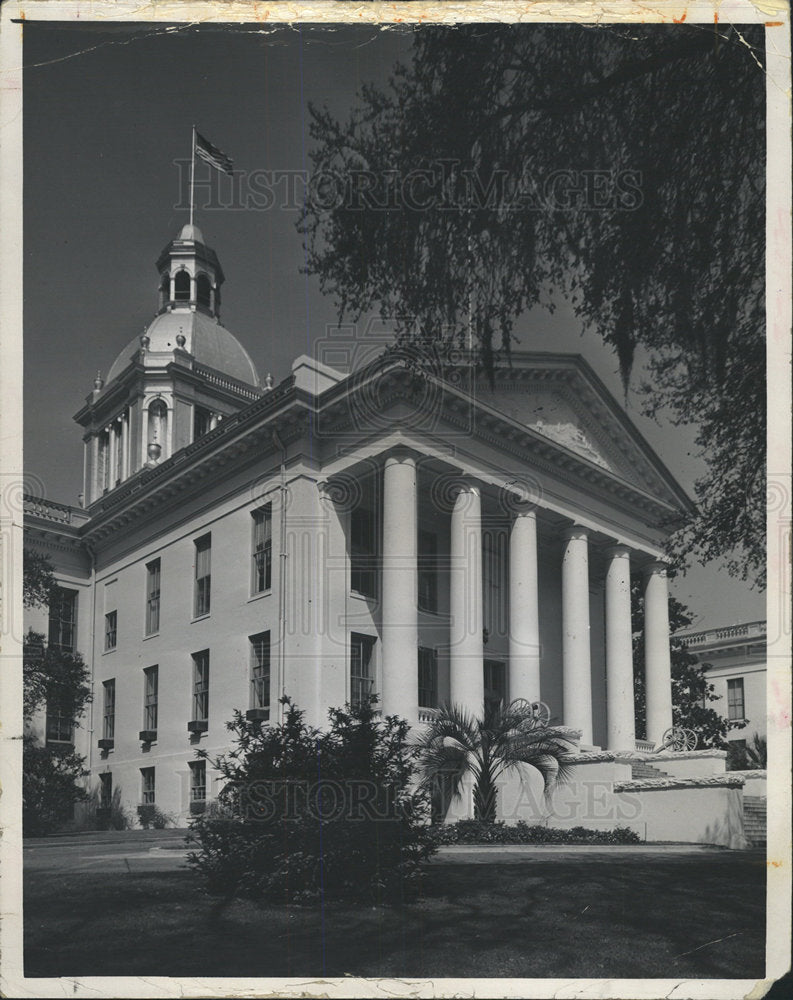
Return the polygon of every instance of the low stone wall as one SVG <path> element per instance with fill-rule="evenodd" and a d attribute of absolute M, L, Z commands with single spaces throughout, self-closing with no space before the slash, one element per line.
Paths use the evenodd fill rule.
<path fill-rule="evenodd" d="M 767 798 L 767 770 L 747 770 L 745 771 L 732 771 L 727 774 L 739 776 L 744 779 L 744 795 Z"/>
<path fill-rule="evenodd" d="M 624 800 L 623 809 L 636 809 L 636 817 L 628 824 L 647 842 L 675 842 L 719 845 L 733 849 L 744 849 L 748 843 L 744 832 L 743 811 L 743 782 L 741 778 L 725 776 L 711 776 L 699 779 L 679 779 L 631 781 L 615 785 L 615 798 Z"/>

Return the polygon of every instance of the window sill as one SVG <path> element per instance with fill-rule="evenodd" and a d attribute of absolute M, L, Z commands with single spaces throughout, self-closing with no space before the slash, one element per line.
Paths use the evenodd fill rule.
<path fill-rule="evenodd" d="M 160 633 L 158 629 L 158 631 L 143 635 L 143 641 L 154 638 L 158 637 Z"/>
<path fill-rule="evenodd" d="M 112 646 L 114 647 L 107 648 L 103 650 L 102 655 L 106 655 L 108 654 L 116 651 L 118 647 L 116 646 Z"/>
<path fill-rule="evenodd" d="M 272 595 L 272 588 L 253 594 L 248 598 L 247 603 L 250 603 L 258 600 Z"/>
<path fill-rule="evenodd" d="M 207 613 L 195 616 L 191 619 L 191 623 L 192 623 L 204 620 L 211 616 L 211 612 L 207 612 Z"/>
<path fill-rule="evenodd" d="M 199 735 L 208 732 L 208 720 L 192 720 L 187 722 L 187 730 L 192 735 Z"/>

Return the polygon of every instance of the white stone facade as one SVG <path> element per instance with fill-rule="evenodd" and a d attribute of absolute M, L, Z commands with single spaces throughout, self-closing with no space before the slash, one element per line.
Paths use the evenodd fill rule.
<path fill-rule="evenodd" d="M 648 738 L 656 743 L 672 722 L 664 538 L 691 502 L 579 356 L 521 353 L 496 368 L 492 382 L 462 358 L 445 363 L 388 354 L 349 376 L 303 356 L 274 389 L 224 373 L 217 340 L 159 348 L 154 359 L 144 335 L 138 356 L 114 366 L 114 378 L 97 386 L 76 418 L 86 430 L 86 511 L 28 499 L 26 544 L 49 553 L 62 587 L 77 592 L 75 643 L 92 671 L 94 699 L 75 732 L 76 749 L 86 756 L 92 784 L 109 774 L 129 810 L 150 802 L 183 823 L 196 796 L 195 749 L 219 752 L 228 747 L 226 724 L 237 709 L 276 722 L 281 694 L 289 694 L 314 725 L 324 724 L 328 709 L 370 692 L 379 694 L 383 713 L 397 713 L 416 725 L 449 699 L 478 712 L 487 698 L 542 700 L 556 720 L 580 732 L 582 748 L 635 753 L 630 606 L 630 574 L 642 574 L 645 588 Z M 122 417 L 120 476 L 99 482 L 96 462 L 97 436 Z M 151 395 L 165 401 L 165 444 L 145 452 L 149 424 L 138 419 Z M 163 274 L 175 254 L 218 263 L 194 232 L 162 253 Z M 163 297 L 163 316 L 192 308 Z M 216 415 L 214 422 L 195 418 L 198 406 Z M 208 771 L 205 797 L 217 790 Z"/>

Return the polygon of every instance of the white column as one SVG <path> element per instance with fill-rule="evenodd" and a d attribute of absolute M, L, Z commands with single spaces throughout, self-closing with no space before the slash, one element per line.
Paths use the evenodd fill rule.
<path fill-rule="evenodd" d="M 588 548 L 588 535 L 586 529 L 575 525 L 565 531 L 565 546 L 562 565 L 563 668 L 563 717 L 565 725 L 581 732 L 581 742 L 586 745 L 592 745 L 592 704 Z"/>
<path fill-rule="evenodd" d="M 384 714 L 396 714 L 413 722 L 417 721 L 418 698 L 417 553 L 417 507 L 415 458 L 408 450 L 398 449 L 387 456 L 385 463 L 383 481 L 382 642 L 382 709 Z"/>
<path fill-rule="evenodd" d="M 464 707 L 479 717 L 484 710 L 483 640 L 483 603 L 481 501 L 479 488 L 471 484 L 460 487 L 451 516 L 450 575 L 450 690 L 451 702 Z"/>
<path fill-rule="evenodd" d="M 609 561 L 606 577 L 606 650 L 607 718 L 608 750 L 635 750 L 635 723 L 630 586 L 630 553 L 628 547 L 617 545 L 607 550 L 606 555 Z"/>
<path fill-rule="evenodd" d="M 511 525 L 509 559 L 509 699 L 524 698 L 530 701 L 540 700 L 540 655 L 536 516 L 534 510 L 517 513 Z"/>
<path fill-rule="evenodd" d="M 115 471 L 117 446 L 114 421 L 106 429 L 108 439 L 106 483 L 109 490 L 113 489 L 115 485 Z"/>
<path fill-rule="evenodd" d="M 663 735 L 672 725 L 672 701 L 667 578 L 666 565 L 662 562 L 654 562 L 644 568 L 644 625 L 646 716 L 647 739 L 657 744 L 661 742 Z"/>
<path fill-rule="evenodd" d="M 121 438 L 122 455 L 121 470 L 121 478 L 126 479 L 129 475 L 129 412 L 125 411 L 122 415 Z"/>

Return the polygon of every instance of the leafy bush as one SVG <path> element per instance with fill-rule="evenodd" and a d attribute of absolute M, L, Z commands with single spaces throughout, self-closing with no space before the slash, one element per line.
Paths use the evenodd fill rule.
<path fill-rule="evenodd" d="M 421 864 L 434 849 L 424 803 L 412 796 L 415 750 L 408 745 L 408 723 L 396 717 L 378 718 L 371 702 L 358 708 L 330 709 L 330 730 L 322 731 L 306 726 L 302 712 L 284 697 L 285 717 L 277 726 L 247 721 L 239 712 L 227 727 L 236 737 L 234 750 L 212 762 L 227 781 L 213 809 L 193 819 L 188 842 L 198 846 L 187 858 L 190 866 L 205 878 L 209 892 L 265 898 L 269 900 L 306 902 L 322 897 L 378 902 L 405 897 L 414 892 L 421 877 Z"/>
<path fill-rule="evenodd" d="M 567 829 L 552 828 L 540 825 L 529 825 L 524 820 L 508 826 L 502 821 L 491 822 L 469 819 L 433 828 L 432 834 L 437 845 L 473 844 L 628 844 L 641 842 L 639 836 L 629 828 L 617 827 L 613 830 L 597 830 L 578 827 Z"/>
<path fill-rule="evenodd" d="M 154 829 L 161 830 L 166 828 L 174 820 L 171 816 L 163 812 L 155 805 L 142 805 L 138 807 L 138 819 L 143 829 Z"/>
<path fill-rule="evenodd" d="M 62 827 L 72 820 L 75 803 L 86 799 L 86 792 L 77 782 L 88 774 L 84 769 L 85 759 L 75 753 L 71 746 L 62 747 L 41 745 L 31 736 L 25 736 L 23 744 L 23 836 L 44 836 Z"/>

